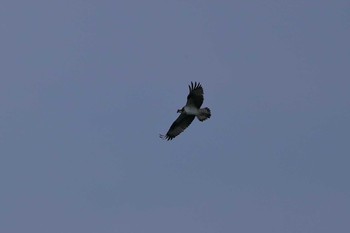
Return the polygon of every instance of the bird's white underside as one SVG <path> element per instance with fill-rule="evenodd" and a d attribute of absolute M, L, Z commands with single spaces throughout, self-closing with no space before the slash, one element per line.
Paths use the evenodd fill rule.
<path fill-rule="evenodd" d="M 193 106 L 186 106 L 185 105 L 184 110 L 188 115 L 193 115 L 197 116 L 199 113 L 199 109 Z"/>

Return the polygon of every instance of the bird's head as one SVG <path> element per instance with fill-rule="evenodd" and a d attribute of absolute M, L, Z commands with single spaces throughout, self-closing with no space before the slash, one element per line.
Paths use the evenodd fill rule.
<path fill-rule="evenodd" d="M 184 107 L 182 108 L 177 110 L 177 113 L 182 113 L 184 111 Z"/>

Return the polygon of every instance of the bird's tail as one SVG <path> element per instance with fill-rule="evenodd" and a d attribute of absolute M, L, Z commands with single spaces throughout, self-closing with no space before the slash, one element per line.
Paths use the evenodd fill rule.
<path fill-rule="evenodd" d="M 211 117 L 211 112 L 209 108 L 207 107 L 205 108 L 203 108 L 199 110 L 199 114 L 197 116 L 198 120 L 203 121 Z"/>

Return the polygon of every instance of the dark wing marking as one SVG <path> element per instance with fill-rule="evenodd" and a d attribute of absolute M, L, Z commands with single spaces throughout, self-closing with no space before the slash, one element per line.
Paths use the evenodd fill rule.
<path fill-rule="evenodd" d="M 187 99 L 186 106 L 188 106 L 192 105 L 196 107 L 196 108 L 200 108 L 202 104 L 204 99 L 203 94 L 204 94 L 203 89 L 200 83 L 195 82 L 194 84 L 192 81 L 190 86 L 189 84 L 189 95 L 188 93 Z"/>
<path fill-rule="evenodd" d="M 160 137 L 167 140 L 171 140 L 181 133 L 191 124 L 195 117 L 194 115 L 188 115 L 185 113 L 181 113 L 179 116 L 173 123 L 169 129 L 166 135 L 160 135 Z"/>

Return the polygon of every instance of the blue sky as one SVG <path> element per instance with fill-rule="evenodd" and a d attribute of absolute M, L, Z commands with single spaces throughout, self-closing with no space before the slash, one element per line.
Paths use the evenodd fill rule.
<path fill-rule="evenodd" d="M 350 1 L 330 1 L 198 1 L 91 1 L 5 1 L 0 8 L 1 51 L 0 59 L 0 232 L 65 232 L 153 232 L 268 232 L 308 232 L 349 232 L 350 200 L 349 170 L 350 106 L 350 45 Z M 177 116 L 176 110 L 184 105 L 190 81 L 202 82 L 205 93 L 204 105 L 212 109 L 212 118 L 204 122 L 194 121 L 186 131 L 169 143 L 158 138 L 158 133 L 165 133 Z"/>

